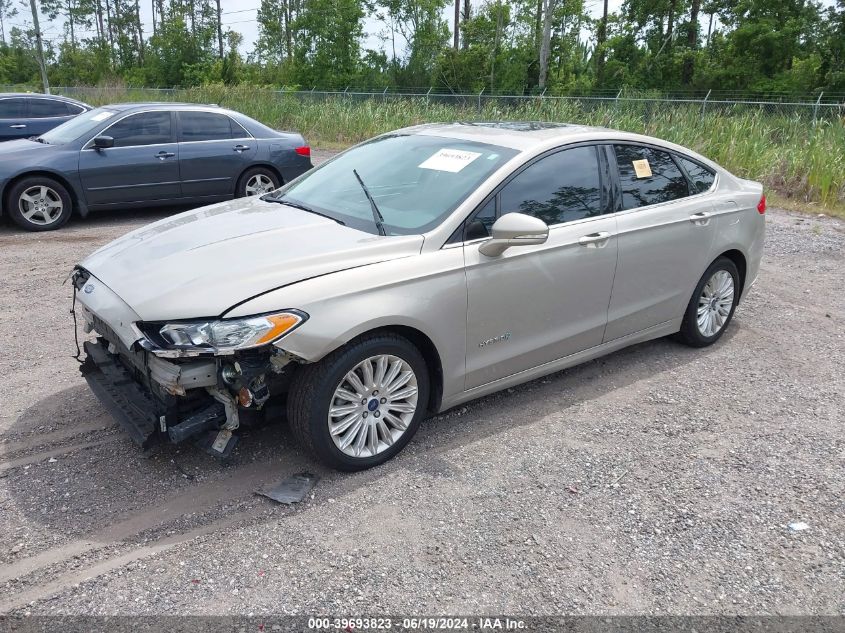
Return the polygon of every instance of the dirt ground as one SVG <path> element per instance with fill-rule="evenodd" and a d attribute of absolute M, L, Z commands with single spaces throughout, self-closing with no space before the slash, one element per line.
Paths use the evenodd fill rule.
<path fill-rule="evenodd" d="M 389 464 L 361 474 L 337 474 L 313 465 L 294 447 L 284 424 L 245 433 L 230 464 L 222 465 L 192 448 L 166 447 L 145 459 L 90 393 L 77 369 L 70 316 L 71 286 L 62 283 L 75 262 L 105 242 L 168 213 L 161 211 L 104 214 L 73 222 L 60 232 L 33 234 L 0 227 L 0 266 L 5 282 L 0 311 L 0 614 L 124 614 L 503 613 L 536 614 L 845 614 L 845 430 L 841 411 L 845 392 L 845 221 L 774 211 L 768 213 L 767 250 L 759 280 L 720 344 L 694 351 L 664 339 L 644 344 L 484 399 L 426 421 L 408 448 Z M 281 506 L 253 493 L 303 469 L 322 476 L 311 497 L 297 506 Z"/>

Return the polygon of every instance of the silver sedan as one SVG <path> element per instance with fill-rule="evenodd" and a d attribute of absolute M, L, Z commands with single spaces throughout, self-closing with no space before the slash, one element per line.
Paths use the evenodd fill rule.
<path fill-rule="evenodd" d="M 547 123 L 434 124 L 399 130 L 362 143 L 268 195 L 201 208 L 141 228 L 96 251 L 74 269 L 77 311 L 96 338 L 86 341 L 82 373 L 101 400 L 140 445 L 195 440 L 215 456 L 229 456 L 243 425 L 287 416 L 296 439 L 322 462 L 342 470 L 366 469 L 390 459 L 409 442 L 424 416 L 647 340 L 669 335 L 698 348 L 717 342 L 757 275 L 763 249 L 765 201 L 761 184 L 736 177 L 697 153 L 658 139 L 606 129 Z"/>

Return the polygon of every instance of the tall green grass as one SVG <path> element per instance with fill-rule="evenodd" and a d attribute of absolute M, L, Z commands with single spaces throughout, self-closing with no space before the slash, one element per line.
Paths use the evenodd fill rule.
<path fill-rule="evenodd" d="M 710 158 L 739 176 L 758 180 L 784 198 L 801 203 L 817 203 L 830 210 L 841 209 L 845 199 L 845 121 L 838 117 L 813 122 L 811 116 L 769 114 L 763 109 L 745 109 L 741 106 L 719 112 L 713 108 L 703 113 L 697 104 L 664 105 L 653 102 L 608 102 L 597 107 L 579 101 L 530 99 L 511 103 L 501 100 L 454 102 L 443 102 L 433 95 L 431 99 L 390 96 L 363 99 L 353 96 L 324 97 L 277 93 L 253 87 L 209 86 L 159 94 L 121 87 L 84 89 L 72 95 L 96 105 L 119 101 L 170 100 L 218 104 L 238 110 L 275 128 L 300 131 L 314 146 L 341 147 L 396 128 L 433 121 L 519 120 L 559 121 L 602 126 L 651 135 L 689 147 Z"/>

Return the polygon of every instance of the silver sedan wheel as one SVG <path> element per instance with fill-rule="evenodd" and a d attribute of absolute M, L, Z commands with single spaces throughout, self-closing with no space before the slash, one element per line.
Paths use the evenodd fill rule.
<path fill-rule="evenodd" d="M 405 433 L 417 410 L 418 400 L 418 387 L 417 378 L 411 366 L 401 358 L 391 355 L 377 355 L 362 361 L 346 374 L 334 392 L 328 413 L 328 424 L 331 437 L 336 446 L 345 454 L 357 458 L 372 457 L 388 449 Z"/>
<path fill-rule="evenodd" d="M 40 185 L 28 188 L 19 198 L 19 209 L 23 217 L 30 223 L 41 226 L 50 225 L 59 219 L 63 210 L 63 203 L 60 195 L 54 190 L 47 186 Z"/>
<path fill-rule="evenodd" d="M 733 278 L 730 273 L 724 270 L 718 270 L 710 278 L 704 286 L 698 302 L 697 321 L 699 332 L 706 337 L 712 337 L 724 327 L 733 306 L 735 289 Z"/>
<path fill-rule="evenodd" d="M 246 196 L 250 196 L 261 195 L 272 192 L 276 187 L 272 180 L 266 174 L 256 174 L 249 178 L 245 186 L 245 192 Z"/>

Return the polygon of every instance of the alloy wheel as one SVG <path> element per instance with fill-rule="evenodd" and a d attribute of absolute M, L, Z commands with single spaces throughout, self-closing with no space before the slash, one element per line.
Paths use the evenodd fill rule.
<path fill-rule="evenodd" d="M 725 325 L 733 307 L 735 290 L 733 276 L 727 270 L 717 270 L 704 285 L 698 302 L 697 321 L 699 332 L 704 336 L 709 338 L 718 333 Z"/>
<path fill-rule="evenodd" d="M 64 206 L 60 195 L 52 188 L 42 185 L 27 188 L 21 195 L 19 201 L 19 209 L 23 217 L 29 222 L 35 225 L 42 226 L 53 224 L 61 217 Z"/>
<path fill-rule="evenodd" d="M 383 354 L 367 358 L 359 363 L 345 375 L 335 390 L 329 407 L 328 420 L 330 435 L 336 447 L 347 455 L 358 458 L 372 457 L 386 450 L 404 434 L 414 418 L 418 404 L 418 385 L 417 378 L 409 363 L 394 355 Z"/>
<path fill-rule="evenodd" d="M 266 174 L 256 174 L 249 178 L 245 186 L 245 192 L 246 196 L 262 195 L 273 191 L 276 187 L 272 180 Z"/>

